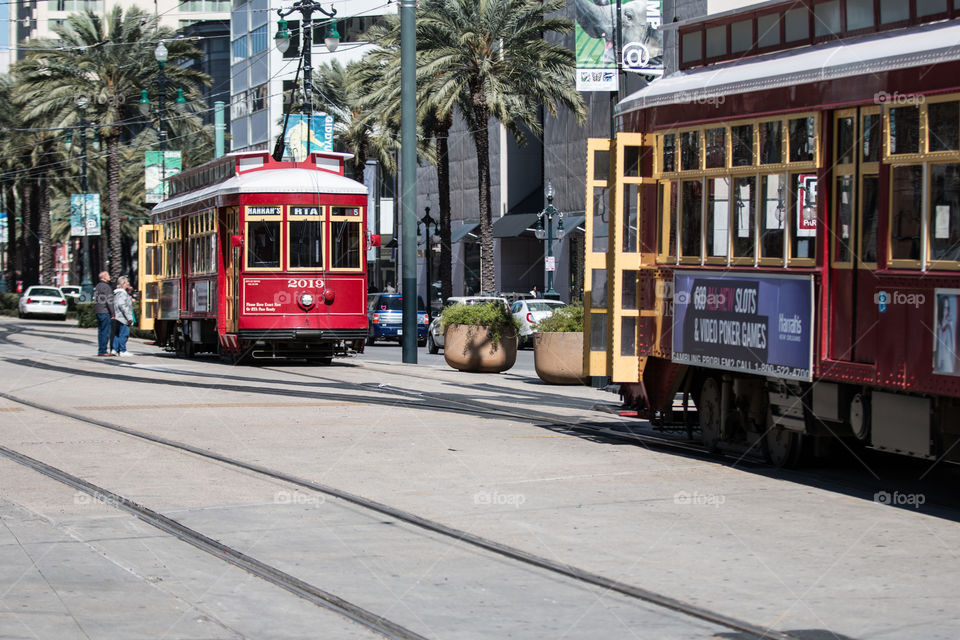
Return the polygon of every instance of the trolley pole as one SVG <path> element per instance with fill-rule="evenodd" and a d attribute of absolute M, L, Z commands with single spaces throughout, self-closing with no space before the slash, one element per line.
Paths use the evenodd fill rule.
<path fill-rule="evenodd" d="M 416 255 L 417 243 L 416 142 L 416 58 L 416 0 L 401 0 L 400 12 L 401 16 L 401 164 L 400 171 L 402 182 L 401 190 L 402 238 L 401 251 L 403 300 L 402 305 L 402 363 L 417 364 L 417 298 Z"/>

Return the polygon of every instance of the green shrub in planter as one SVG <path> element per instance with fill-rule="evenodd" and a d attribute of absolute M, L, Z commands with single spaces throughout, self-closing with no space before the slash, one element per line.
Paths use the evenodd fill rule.
<path fill-rule="evenodd" d="M 93 302 L 89 302 L 85 303 L 77 303 L 77 311 L 78 327 L 83 328 L 96 328 L 98 325 Z"/>
<path fill-rule="evenodd" d="M 516 335 L 519 330 L 520 324 L 512 315 L 506 307 L 499 303 L 477 304 L 471 304 L 457 303 L 445 309 L 442 314 L 441 321 L 444 328 L 449 325 L 456 324 L 487 327 L 490 337 L 494 343 L 499 342 L 503 334 Z"/>
<path fill-rule="evenodd" d="M 2 293 L 0 296 L 0 310 L 17 310 L 18 308 L 20 296 L 15 293 Z"/>
<path fill-rule="evenodd" d="M 582 304 L 577 303 L 564 307 L 557 310 L 549 317 L 536 324 L 535 331 L 544 332 L 583 332 L 583 320 L 584 310 Z"/>

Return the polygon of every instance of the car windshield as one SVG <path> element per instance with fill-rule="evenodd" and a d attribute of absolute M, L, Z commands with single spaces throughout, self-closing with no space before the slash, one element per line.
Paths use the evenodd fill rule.
<path fill-rule="evenodd" d="M 39 287 L 37 288 L 32 288 L 28 291 L 28 295 L 35 296 L 42 296 L 61 297 L 61 294 L 59 290 L 51 288 L 45 288 Z"/>
<path fill-rule="evenodd" d="M 565 305 L 559 302 L 539 301 L 528 301 L 527 305 L 530 312 L 553 311 Z"/>
<path fill-rule="evenodd" d="M 77 293 L 80 291 L 79 287 L 63 287 L 62 286 L 61 291 L 65 293 Z"/>

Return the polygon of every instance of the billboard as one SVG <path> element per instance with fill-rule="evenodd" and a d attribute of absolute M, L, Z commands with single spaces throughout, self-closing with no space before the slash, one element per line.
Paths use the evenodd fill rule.
<path fill-rule="evenodd" d="M 146 151 L 145 156 L 145 186 L 146 194 L 145 203 L 158 203 L 164 200 L 169 193 L 169 187 L 165 180 L 181 172 L 182 164 L 181 151 Z"/>
<path fill-rule="evenodd" d="M 799 380 L 811 380 L 813 367 L 814 288 L 812 276 L 766 276 L 732 272 L 688 271 L 679 270 L 674 273 L 673 362 L 698 366 Z"/>
<path fill-rule="evenodd" d="M 71 226 L 71 236 L 101 236 L 101 210 L 99 193 L 88 193 L 86 194 L 72 194 L 70 198 Z"/>
<path fill-rule="evenodd" d="M 310 117 L 310 130 L 308 136 L 308 117 L 304 115 L 290 115 L 287 124 L 284 156 L 291 157 L 298 162 L 305 160 L 310 153 L 324 151 L 333 152 L 333 116 L 317 114 Z"/>
<path fill-rule="evenodd" d="M 661 0 L 624 0 L 621 4 L 620 18 L 618 22 L 616 0 L 601 0 L 602 4 L 598 4 L 591 0 L 576 0 L 575 46 L 576 56 L 576 90 L 581 91 L 617 91 L 619 87 L 618 62 L 622 64 L 623 70 L 650 75 L 662 75 Z M 619 21 L 621 36 L 621 59 L 617 61 L 615 35 Z"/>

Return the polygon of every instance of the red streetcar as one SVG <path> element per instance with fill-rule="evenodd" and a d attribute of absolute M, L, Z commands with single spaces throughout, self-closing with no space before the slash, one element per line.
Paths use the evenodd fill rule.
<path fill-rule="evenodd" d="M 367 331 L 366 302 L 366 247 L 380 238 L 366 234 L 367 188 L 344 176 L 344 163 L 349 154 L 313 153 L 304 162 L 277 162 L 265 151 L 232 154 L 184 172 L 170 179 L 170 197 L 153 208 L 151 224 L 140 226 L 140 284 L 144 314 L 139 327 L 156 331 L 157 344 L 189 357 L 199 351 L 214 351 L 233 358 L 249 356 L 255 358 L 298 357 L 326 363 L 335 355 L 362 350 Z"/>
<path fill-rule="evenodd" d="M 960 460 L 960 152 L 960 2 L 855 3 L 790 0 L 675 24 L 679 69 L 620 102 L 617 140 L 590 140 L 587 167 L 587 312 L 585 367 L 590 376 L 610 376 L 639 414 L 661 423 L 699 422 L 704 441 L 710 448 L 763 451 L 777 464 L 794 464 L 805 441 L 816 450 L 837 439 L 918 458 Z"/>

